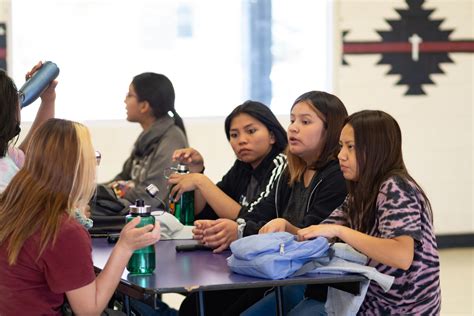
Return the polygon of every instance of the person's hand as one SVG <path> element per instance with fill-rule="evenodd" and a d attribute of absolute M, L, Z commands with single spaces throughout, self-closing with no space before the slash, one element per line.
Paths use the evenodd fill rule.
<path fill-rule="evenodd" d="M 260 234 L 278 232 L 285 232 L 286 230 L 287 225 L 288 221 L 282 218 L 277 218 L 270 221 L 262 227 L 260 228 L 259 233 Z"/>
<path fill-rule="evenodd" d="M 338 237 L 338 232 L 341 227 L 340 225 L 332 224 L 322 224 L 318 225 L 314 225 L 298 230 L 297 234 L 298 240 L 303 241 L 301 240 L 306 240 L 314 238 L 321 236 L 326 238 L 331 239 L 335 237 Z"/>
<path fill-rule="evenodd" d="M 58 83 L 58 81 L 57 80 L 53 80 L 49 85 L 43 92 L 40 96 L 42 102 L 45 103 L 53 103 L 56 99 L 56 90 L 55 90 Z"/>
<path fill-rule="evenodd" d="M 192 231 L 193 233 L 193 239 L 202 241 L 203 237 L 204 230 L 214 225 L 215 221 L 216 220 L 196 220 L 194 223 L 194 227 Z"/>
<path fill-rule="evenodd" d="M 136 184 L 132 181 L 118 180 L 112 182 L 107 185 L 111 188 L 112 188 L 117 198 L 122 198 L 126 195 L 127 191 L 134 188 Z"/>
<path fill-rule="evenodd" d="M 228 219 L 221 218 L 216 220 L 215 220 L 212 226 L 208 228 L 204 229 L 203 234 L 202 240 L 203 244 L 209 247 L 214 248 L 213 253 L 219 253 L 223 251 L 228 248 L 231 243 L 238 238 L 238 225 L 235 221 Z"/>
<path fill-rule="evenodd" d="M 160 237 L 160 225 L 158 221 L 156 221 L 154 226 L 150 224 L 139 228 L 135 227 L 140 223 L 141 217 L 135 217 L 134 219 L 125 225 L 120 234 L 120 237 L 116 245 L 131 255 L 135 250 L 154 244 L 159 241 Z"/>
<path fill-rule="evenodd" d="M 202 156 L 196 149 L 190 148 L 182 148 L 184 149 L 179 149 L 174 152 L 172 156 L 172 160 L 181 163 L 187 164 L 191 173 L 199 173 L 203 171 L 204 167 L 204 161 Z"/>
<path fill-rule="evenodd" d="M 125 189 L 131 189 L 135 187 L 135 185 L 134 181 L 130 180 L 115 180 L 117 181 L 113 181 L 108 184 L 110 186 L 108 187 L 113 187 L 115 185 L 119 185 Z"/>
<path fill-rule="evenodd" d="M 199 181 L 200 177 L 206 177 L 200 173 L 196 173 L 182 174 L 175 173 L 170 175 L 168 179 L 168 184 L 173 186 L 170 191 L 170 195 L 175 202 L 179 200 L 182 194 L 186 192 L 192 191 L 197 189 L 197 184 Z"/>
<path fill-rule="evenodd" d="M 58 83 L 58 81 L 57 80 L 53 80 L 46 89 L 41 93 L 40 97 L 43 103 L 48 104 L 54 104 L 54 102 L 56 98 L 56 93 L 55 89 Z M 43 65 L 43 64 L 40 60 L 30 71 L 26 73 L 25 78 L 27 80 L 29 80 Z"/>
<path fill-rule="evenodd" d="M 34 65 L 32 69 L 26 73 L 25 78 L 25 80 L 29 80 L 33 75 L 35 73 L 42 67 L 43 63 L 40 61 L 35 65 Z"/>

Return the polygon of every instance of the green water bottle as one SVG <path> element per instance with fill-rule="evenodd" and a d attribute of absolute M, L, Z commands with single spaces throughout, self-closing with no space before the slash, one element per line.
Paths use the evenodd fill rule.
<path fill-rule="evenodd" d="M 152 274 L 155 269 L 155 245 L 150 245 L 143 248 L 135 250 L 127 265 L 127 270 L 132 274 L 138 274 L 142 275 L 147 274 Z M 155 225 L 155 219 L 153 215 L 151 215 L 151 207 L 148 205 L 144 205 L 144 201 L 137 199 L 134 205 L 130 205 L 130 214 L 126 216 L 126 222 L 128 223 L 136 217 L 138 216 L 142 217 L 140 223 L 136 226 L 137 228 L 145 226 L 149 224 Z"/>
<path fill-rule="evenodd" d="M 172 213 L 174 210 L 174 216 L 184 225 L 194 225 L 194 191 L 190 191 L 182 194 L 179 200 L 175 202 L 173 201 L 169 204 L 172 209 Z M 183 164 L 178 164 L 176 168 L 176 173 L 185 174 L 189 173 L 189 170 L 187 166 Z"/>

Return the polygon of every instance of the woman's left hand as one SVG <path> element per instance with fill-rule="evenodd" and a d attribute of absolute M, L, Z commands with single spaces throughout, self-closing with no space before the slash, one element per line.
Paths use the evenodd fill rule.
<path fill-rule="evenodd" d="M 286 230 L 288 221 L 282 218 L 277 218 L 272 220 L 266 224 L 259 230 L 259 234 L 269 233 L 278 232 L 285 232 Z"/>

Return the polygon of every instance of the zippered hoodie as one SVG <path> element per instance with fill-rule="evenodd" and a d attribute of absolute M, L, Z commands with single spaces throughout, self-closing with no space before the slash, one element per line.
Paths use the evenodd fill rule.
<path fill-rule="evenodd" d="M 241 205 L 246 206 L 257 198 L 263 192 L 272 188 L 277 182 L 278 178 L 283 171 L 286 165 L 286 156 L 277 149 L 274 146 L 268 155 L 263 160 L 256 169 L 252 169 L 250 164 L 237 160 L 228 172 L 223 176 L 222 180 L 217 183 L 217 186 L 226 194 Z M 206 204 L 202 212 L 197 215 L 195 219 L 215 219 L 219 218 L 209 204 Z M 248 188 L 251 181 L 252 176 L 257 180 L 257 185 L 251 193 Z"/>
<path fill-rule="evenodd" d="M 257 234 L 260 228 L 273 219 L 281 217 L 286 219 L 292 224 L 301 228 L 318 224 L 329 216 L 333 210 L 342 204 L 347 194 L 347 189 L 345 180 L 340 169 L 338 161 L 333 160 L 317 171 L 316 177 L 312 180 L 310 186 L 305 189 L 310 191 L 309 197 L 306 202 L 304 209 L 288 209 L 290 199 L 294 186 L 289 187 L 289 174 L 287 166 L 274 187 L 270 191 L 262 192 L 262 195 L 247 207 L 243 207 L 240 212 L 239 217 L 245 220 L 246 224 L 243 236 Z M 299 218 L 298 222 L 291 222 L 294 218 Z M 295 212 L 303 212 L 296 216 Z"/>

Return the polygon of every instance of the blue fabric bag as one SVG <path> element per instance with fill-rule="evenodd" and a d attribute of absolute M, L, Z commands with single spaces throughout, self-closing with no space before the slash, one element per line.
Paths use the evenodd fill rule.
<path fill-rule="evenodd" d="M 317 259 L 321 260 L 321 263 L 329 261 L 331 251 L 327 239 L 323 237 L 319 237 L 315 239 L 300 242 L 296 240 L 296 236 L 286 232 L 271 233 L 248 236 L 237 240 L 231 243 L 230 247 L 232 254 L 227 260 L 228 265 L 232 271 L 240 274 L 269 279 L 282 279 L 292 275 L 296 272 L 307 262 Z"/>

